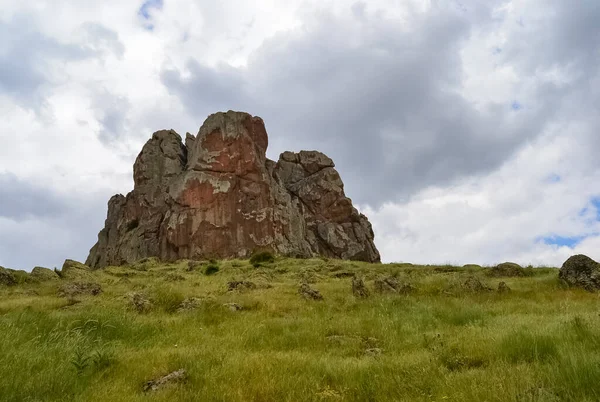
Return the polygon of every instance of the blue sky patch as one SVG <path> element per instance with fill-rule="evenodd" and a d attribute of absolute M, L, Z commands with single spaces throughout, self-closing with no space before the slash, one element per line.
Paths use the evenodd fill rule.
<path fill-rule="evenodd" d="M 572 248 L 576 246 L 583 240 L 588 236 L 584 235 L 582 236 L 567 237 L 559 236 L 554 236 L 542 237 L 537 240 L 542 242 L 547 245 L 566 246 Z"/>
<path fill-rule="evenodd" d="M 552 183 L 556 183 L 561 181 L 561 176 L 555 173 L 551 173 L 547 178 L 548 182 Z"/>
<path fill-rule="evenodd" d="M 162 9 L 163 5 L 163 0 L 146 0 L 139 9 L 138 14 L 147 20 L 151 18 L 150 11 L 152 9 Z"/>

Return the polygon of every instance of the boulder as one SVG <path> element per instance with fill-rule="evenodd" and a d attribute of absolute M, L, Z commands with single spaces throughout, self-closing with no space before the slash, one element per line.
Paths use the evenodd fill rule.
<path fill-rule="evenodd" d="M 525 276 L 525 270 L 518 264 L 511 262 L 505 262 L 495 266 L 491 268 L 490 276 L 499 277 L 520 277 Z"/>
<path fill-rule="evenodd" d="M 95 296 L 100 294 L 102 291 L 101 287 L 99 284 L 91 282 L 69 282 L 61 286 L 58 290 L 58 296 L 63 297 L 71 298 L 78 295 L 91 295 Z"/>
<path fill-rule="evenodd" d="M 409 284 L 405 283 L 401 283 L 397 278 L 392 276 L 384 278 L 377 278 L 374 282 L 374 286 L 375 292 L 380 293 L 391 293 L 408 294 L 414 291 L 414 287 Z"/>
<path fill-rule="evenodd" d="M 283 152 L 277 162 L 265 158 L 268 139 L 263 119 L 241 112 L 229 112 L 210 114 L 195 137 L 187 133 L 185 143 L 174 130 L 157 131 L 144 146 L 134 165 L 134 189 L 127 196 L 115 195 L 109 201 L 105 226 L 98 235 L 98 241 L 90 251 L 86 264 L 93 268 L 131 263 L 150 256 L 164 261 L 199 260 L 214 258 L 247 258 L 256 251 L 267 251 L 286 256 L 307 258 L 321 256 L 379 263 L 380 257 L 374 242 L 373 230 L 367 218 L 356 210 L 344 192 L 343 183 L 331 159 L 318 151 Z"/>
<path fill-rule="evenodd" d="M 352 292 L 354 296 L 361 298 L 365 298 L 370 296 L 370 292 L 366 286 L 363 279 L 361 277 L 355 276 L 352 279 Z"/>
<path fill-rule="evenodd" d="M 323 300 L 323 297 L 319 291 L 310 287 L 311 286 L 307 283 L 305 282 L 300 285 L 298 292 L 302 297 L 308 300 L 319 300 L 319 301 Z"/>
<path fill-rule="evenodd" d="M 600 264 L 585 255 L 580 254 L 572 256 L 565 261 L 559 271 L 559 277 L 570 285 L 583 288 L 589 291 L 595 291 L 600 289 Z"/>
<path fill-rule="evenodd" d="M 499 281 L 498 287 L 497 289 L 498 293 L 507 293 L 511 291 L 510 287 L 503 281 L 501 281 L 500 283 Z"/>
<path fill-rule="evenodd" d="M 17 284 L 17 280 L 15 278 L 13 274 L 10 270 L 0 266 L 0 285 L 12 286 Z"/>
<path fill-rule="evenodd" d="M 474 293 L 485 292 L 492 290 L 491 288 L 486 285 L 485 285 L 477 278 L 473 276 L 470 276 L 463 282 L 462 287 L 465 291 Z"/>
<path fill-rule="evenodd" d="M 77 261 L 67 259 L 64 263 L 60 272 L 60 277 L 64 279 L 75 279 L 73 280 L 81 279 L 85 279 L 90 278 L 90 267 Z"/>
<path fill-rule="evenodd" d="M 34 267 L 29 276 L 36 281 L 42 282 L 56 280 L 61 279 L 56 272 L 48 268 L 40 267 Z"/>

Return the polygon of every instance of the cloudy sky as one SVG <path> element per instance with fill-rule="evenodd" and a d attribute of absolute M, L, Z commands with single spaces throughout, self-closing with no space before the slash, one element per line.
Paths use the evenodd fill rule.
<path fill-rule="evenodd" d="M 166 128 L 195 133 L 208 114 L 229 109 L 246 111 L 264 118 L 270 138 L 269 158 L 276 159 L 283 150 L 319 149 L 334 159 L 353 201 L 371 220 L 384 262 L 490 264 L 508 260 L 524 264 L 561 264 L 569 255 L 581 252 L 600 260 L 600 2 L 596 0 L 366 0 L 220 0 L 109 0 L 90 2 L 59 0 L 0 0 L 0 262 L 2 266 L 29 270 L 36 265 L 60 267 L 65 258 L 84 260 L 105 220 L 108 197 L 132 190 L 132 162 L 153 131 Z"/>

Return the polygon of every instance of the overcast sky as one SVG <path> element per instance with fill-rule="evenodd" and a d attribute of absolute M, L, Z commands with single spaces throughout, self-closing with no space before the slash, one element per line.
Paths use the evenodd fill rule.
<path fill-rule="evenodd" d="M 384 262 L 491 264 L 504 261 L 560 266 L 568 256 L 579 252 L 600 259 L 600 0 L 447 0 L 254 0 L 162 0 L 134 1 L 0 0 L 0 245 L 0 265 L 29 270 L 35 266 L 60 267 L 65 258 L 84 260 L 105 220 L 108 197 L 132 190 L 132 163 L 151 133 L 163 128 L 195 133 L 209 113 L 234 109 L 263 117 L 270 137 L 269 158 L 276 159 L 283 150 L 318 149 L 333 158 L 346 186 L 346 193 L 371 220 Z"/>

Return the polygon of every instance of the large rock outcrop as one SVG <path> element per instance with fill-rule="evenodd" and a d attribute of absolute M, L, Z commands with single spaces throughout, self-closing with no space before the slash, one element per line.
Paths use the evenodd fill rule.
<path fill-rule="evenodd" d="M 91 249 L 86 264 L 94 268 L 134 262 L 145 257 L 156 257 L 168 261 L 183 259 L 247 257 L 255 251 L 268 249 L 281 255 L 301 257 L 323 256 L 373 262 L 381 261 L 373 241 L 374 235 L 369 221 L 353 207 L 350 199 L 345 196 L 342 181 L 330 158 L 317 151 L 284 152 L 277 163 L 266 158 L 268 139 L 263 120 L 245 113 L 230 111 L 211 115 L 206 120 L 195 137 L 187 133 L 184 145 L 180 136 L 173 130 L 157 131 L 145 145 L 134 163 L 134 189 L 127 196 L 115 195 L 109 201 L 105 227 L 99 232 L 97 244 Z"/>
<path fill-rule="evenodd" d="M 600 290 L 600 264 L 592 259 L 582 254 L 578 254 L 570 257 L 564 262 L 559 272 L 559 278 L 565 281 L 570 285 L 583 288 L 589 291 L 595 291 Z"/>

